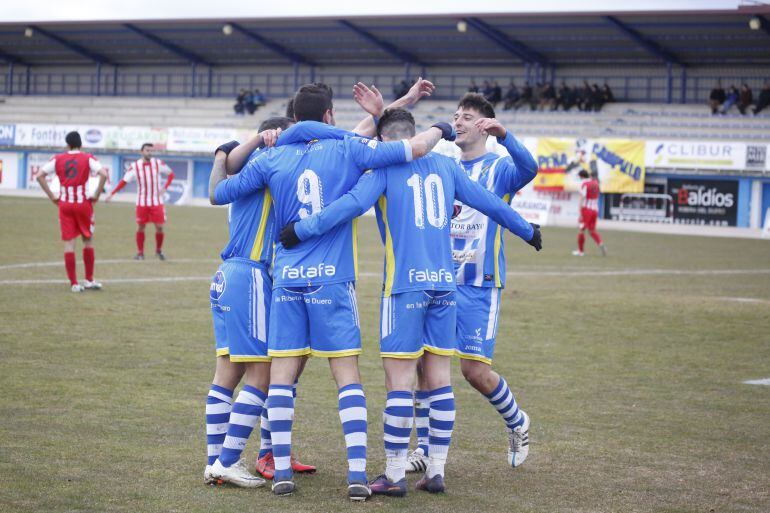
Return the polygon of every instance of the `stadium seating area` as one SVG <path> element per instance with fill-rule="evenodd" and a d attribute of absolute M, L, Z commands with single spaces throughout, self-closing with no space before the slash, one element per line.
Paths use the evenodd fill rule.
<path fill-rule="evenodd" d="M 770 141 L 770 112 L 753 117 L 734 114 L 723 116 L 711 116 L 705 104 L 615 103 L 607 105 L 601 112 L 564 112 L 498 111 L 499 119 L 522 135 L 535 136 L 678 138 L 686 139 L 710 139 L 754 141 Z M 286 100 L 273 100 L 252 116 L 236 116 L 232 109 L 232 99 L 57 96 L 11 96 L 0 103 L 0 123 L 39 123 L 144 126 L 167 127 L 171 126 L 253 128 L 264 118 L 285 113 Z M 418 123 L 423 126 L 449 118 L 455 109 L 455 103 L 448 101 L 426 101 L 417 106 L 414 113 Z M 353 127 L 361 118 L 361 112 L 352 100 L 336 100 L 336 121 L 340 127 Z"/>

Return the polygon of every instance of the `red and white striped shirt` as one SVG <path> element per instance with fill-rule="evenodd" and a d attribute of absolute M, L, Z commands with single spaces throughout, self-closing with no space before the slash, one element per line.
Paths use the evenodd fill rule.
<path fill-rule="evenodd" d="M 600 189 L 599 182 L 594 178 L 584 180 L 581 184 L 580 189 L 581 196 L 583 197 L 583 203 L 582 208 L 598 212 L 598 201 L 600 194 Z"/>
<path fill-rule="evenodd" d="M 142 159 L 137 160 L 131 164 L 122 179 L 123 181 L 128 182 L 137 181 L 137 197 L 136 202 L 137 206 L 154 206 L 163 205 L 163 187 L 161 183 L 161 175 L 173 175 L 171 168 L 163 161 L 152 157 L 149 162 Z"/>
<path fill-rule="evenodd" d="M 87 191 L 87 185 L 91 172 L 95 173 L 102 170 L 102 165 L 93 155 L 75 150 L 53 156 L 39 171 L 48 176 L 55 172 L 60 182 L 59 201 L 67 203 L 82 203 L 88 200 Z"/>

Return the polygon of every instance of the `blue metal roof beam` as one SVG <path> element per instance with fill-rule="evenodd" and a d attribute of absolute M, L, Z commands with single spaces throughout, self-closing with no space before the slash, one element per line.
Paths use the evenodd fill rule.
<path fill-rule="evenodd" d="M 550 66 L 548 59 L 539 53 L 483 21 L 477 18 L 470 17 L 463 20 L 480 32 L 486 37 L 516 57 L 529 64 L 538 64 L 544 67 Z"/>
<path fill-rule="evenodd" d="M 210 66 L 213 65 L 198 55 L 175 44 L 163 39 L 132 24 L 127 23 L 122 25 L 135 33 L 153 42 L 172 53 L 194 64 Z"/>
<path fill-rule="evenodd" d="M 605 16 L 604 19 L 635 42 L 649 53 L 659 58 L 669 64 L 675 64 L 684 67 L 688 65 L 670 51 L 664 48 L 653 40 L 622 22 L 613 16 Z"/>
<path fill-rule="evenodd" d="M 56 42 L 68 49 L 98 64 L 112 64 L 111 60 L 98 53 L 88 49 L 78 44 L 65 39 L 58 35 L 40 27 L 35 25 L 28 26 L 35 31 Z"/>
<path fill-rule="evenodd" d="M 233 22 L 229 22 L 229 25 L 235 30 L 252 40 L 268 48 L 274 52 L 284 57 L 295 64 L 302 64 L 314 66 L 314 62 L 306 57 L 288 49 L 281 45 L 253 31 Z"/>
<path fill-rule="evenodd" d="M 405 63 L 421 66 L 427 66 L 420 59 L 410 52 L 403 50 L 390 43 L 379 38 L 366 30 L 361 28 L 346 20 L 338 20 L 338 23 L 354 32 L 375 45 L 390 55 Z"/>

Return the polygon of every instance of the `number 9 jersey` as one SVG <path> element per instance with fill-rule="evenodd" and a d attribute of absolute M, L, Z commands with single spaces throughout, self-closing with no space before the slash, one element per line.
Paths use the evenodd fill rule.
<path fill-rule="evenodd" d="M 411 161 L 412 151 L 408 141 L 382 142 L 360 137 L 346 137 L 342 139 L 316 139 L 305 143 L 303 138 L 309 126 L 332 130 L 333 128 L 318 122 L 307 121 L 296 124 L 280 136 L 279 145 L 250 160 L 241 173 L 220 183 L 215 190 L 216 204 L 226 204 L 262 188 L 269 187 L 275 206 L 276 223 L 279 227 L 309 217 L 346 193 L 354 186 L 365 169 L 383 167 Z M 304 287 L 353 281 L 357 278 L 356 221 L 341 224 L 322 236 L 307 241 L 287 250 L 281 245 L 276 246 L 273 282 L 274 287 Z"/>

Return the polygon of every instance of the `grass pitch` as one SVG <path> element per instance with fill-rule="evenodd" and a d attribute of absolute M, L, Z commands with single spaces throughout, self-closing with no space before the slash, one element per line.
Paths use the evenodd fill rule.
<path fill-rule="evenodd" d="M 405 499 L 376 498 L 364 505 L 350 504 L 345 497 L 344 443 L 337 414 L 336 391 L 325 360 L 311 360 L 302 379 L 297 404 L 296 447 L 302 459 L 320 466 L 317 475 L 298 478 L 299 493 L 289 498 L 274 498 L 268 491 L 204 486 L 201 479 L 205 460 L 204 405 L 214 363 L 207 279 L 214 271 L 226 236 L 224 209 L 170 207 L 165 251 L 170 261 L 133 262 L 133 205 L 96 205 L 97 278 L 104 282 L 104 291 L 73 295 L 65 281 L 55 206 L 44 200 L 0 198 L 0 483 L 0 512 L 89 512 L 336 511 L 689 512 L 770 512 L 770 387 L 743 384 L 744 380 L 770 378 L 770 241 L 605 232 L 610 257 L 602 259 L 588 240 L 588 257 L 572 258 L 573 230 L 544 228 L 544 252 L 538 253 L 509 236 L 507 243 L 509 279 L 503 298 L 495 366 L 509 381 L 520 404 L 532 416 L 530 459 L 514 471 L 505 464 L 506 435 L 498 415 L 462 378 L 455 363 L 453 382 L 459 411 L 447 469 L 448 493 L 438 497 L 412 491 Z M 377 352 L 379 290 L 382 253 L 372 218 L 361 222 L 359 296 L 365 351 L 360 361 L 369 403 L 369 472 L 372 477 L 383 470 L 381 410 L 384 403 L 384 378 Z M 244 455 L 252 461 L 259 443 L 255 435 Z M 147 254 L 153 254 L 152 228 L 148 228 Z"/>

